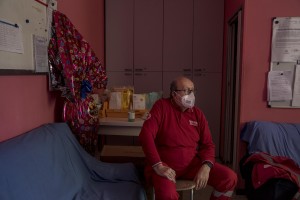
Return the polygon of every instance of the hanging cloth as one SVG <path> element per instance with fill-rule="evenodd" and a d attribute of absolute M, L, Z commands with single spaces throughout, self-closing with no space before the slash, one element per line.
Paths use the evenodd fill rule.
<path fill-rule="evenodd" d="M 95 54 L 88 42 L 84 40 L 82 36 L 67 17 L 58 11 L 53 11 L 52 32 L 52 36 L 49 42 L 48 52 L 51 84 L 52 88 L 57 89 L 62 91 L 62 96 L 66 98 L 65 101 L 63 113 L 64 119 L 69 125 L 81 144 L 89 153 L 93 154 L 97 141 L 98 113 L 99 108 L 95 104 L 92 94 L 93 90 L 98 89 L 105 89 L 107 84 L 107 78 L 105 68 Z"/>

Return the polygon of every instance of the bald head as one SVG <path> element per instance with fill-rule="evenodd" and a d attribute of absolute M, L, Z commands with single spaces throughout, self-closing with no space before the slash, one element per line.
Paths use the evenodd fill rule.
<path fill-rule="evenodd" d="M 171 82 L 170 89 L 170 96 L 171 98 L 174 91 L 190 89 L 190 90 L 194 90 L 194 85 L 192 81 L 188 78 L 183 76 L 179 76 L 181 77 L 178 77 L 174 80 Z"/>

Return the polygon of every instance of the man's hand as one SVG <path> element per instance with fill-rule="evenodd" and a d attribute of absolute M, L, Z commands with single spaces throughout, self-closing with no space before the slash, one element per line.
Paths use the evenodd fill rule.
<path fill-rule="evenodd" d="M 157 166 L 153 167 L 154 171 L 159 175 L 163 177 L 165 177 L 174 182 L 175 184 L 176 182 L 176 172 L 171 168 L 167 166 L 165 166 L 162 164 L 158 164 Z"/>
<path fill-rule="evenodd" d="M 210 169 L 211 169 L 207 164 L 203 164 L 196 175 L 194 179 L 194 181 L 196 184 L 196 190 L 198 190 L 206 187 L 209 177 Z"/>

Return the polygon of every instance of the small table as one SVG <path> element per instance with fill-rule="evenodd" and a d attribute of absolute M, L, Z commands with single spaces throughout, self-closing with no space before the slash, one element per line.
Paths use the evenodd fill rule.
<path fill-rule="evenodd" d="M 128 119 L 126 118 L 110 118 L 106 117 L 108 118 L 100 118 L 100 123 L 99 121 L 100 127 L 98 133 L 100 135 L 110 135 L 129 136 L 139 136 L 139 134 L 143 125 L 144 121 L 143 119 L 137 118 L 136 118 L 134 122 L 128 122 Z"/>
<path fill-rule="evenodd" d="M 101 152 L 100 159 L 105 162 L 131 162 L 135 164 L 139 168 L 143 168 L 144 164 L 144 159 L 145 159 L 143 151 L 141 146 L 122 146 L 108 145 L 104 145 Z M 100 123 L 99 121 L 100 127 L 98 133 L 100 135 L 106 135 L 113 136 L 111 135 L 124 136 L 139 136 L 139 134 L 143 125 L 144 119 L 136 118 L 134 122 L 128 122 L 128 118 L 106 118 L 100 118 Z"/>

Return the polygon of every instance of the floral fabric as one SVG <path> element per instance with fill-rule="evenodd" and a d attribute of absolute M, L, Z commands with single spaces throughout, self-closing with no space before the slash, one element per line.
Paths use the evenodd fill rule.
<path fill-rule="evenodd" d="M 66 98 L 64 108 L 64 120 L 68 122 L 73 132 L 81 144 L 92 155 L 97 141 L 98 113 L 91 94 L 94 89 L 106 88 L 107 82 L 106 72 L 105 68 L 95 54 L 88 42 L 84 40 L 82 36 L 67 17 L 58 11 L 53 11 L 52 32 L 52 36 L 49 42 L 48 52 L 50 71 L 51 84 L 52 88 L 62 90 L 62 96 Z"/>

